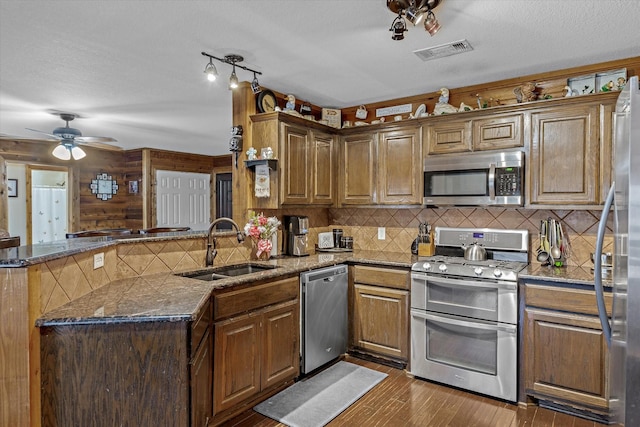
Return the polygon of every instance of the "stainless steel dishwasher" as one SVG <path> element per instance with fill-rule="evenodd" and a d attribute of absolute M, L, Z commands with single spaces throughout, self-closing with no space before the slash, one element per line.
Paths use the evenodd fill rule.
<path fill-rule="evenodd" d="M 338 265 L 301 273 L 301 371 L 306 374 L 333 360 L 346 352 L 348 331 L 347 318 L 347 302 L 348 274 L 346 265 Z"/>

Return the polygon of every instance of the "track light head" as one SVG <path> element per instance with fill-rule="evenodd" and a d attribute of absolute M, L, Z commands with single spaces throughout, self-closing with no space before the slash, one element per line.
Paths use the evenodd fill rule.
<path fill-rule="evenodd" d="M 426 18 L 424 24 L 425 30 L 432 36 L 433 36 L 438 32 L 441 27 L 434 14 L 431 10 L 429 10 Z"/>
<path fill-rule="evenodd" d="M 207 76 L 208 81 L 215 81 L 218 75 L 217 69 L 213 63 L 211 57 L 209 62 L 206 66 L 204 72 Z"/>
<path fill-rule="evenodd" d="M 405 20 L 400 13 L 394 20 L 389 31 L 393 32 L 392 36 L 392 40 L 402 40 L 405 38 L 403 33 L 407 31 Z"/>

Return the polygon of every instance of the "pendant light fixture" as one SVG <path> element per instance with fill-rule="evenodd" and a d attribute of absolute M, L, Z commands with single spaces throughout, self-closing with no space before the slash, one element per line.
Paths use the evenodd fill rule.
<path fill-rule="evenodd" d="M 218 73 L 213 63 L 213 59 L 228 64 L 232 66 L 232 72 L 229 79 L 229 89 L 232 90 L 238 87 L 239 81 L 236 72 L 236 67 L 252 72 L 254 76 L 251 86 L 253 92 L 258 94 L 261 90 L 257 77 L 257 75 L 262 75 L 262 73 L 247 67 L 239 64 L 241 62 L 245 60 L 241 55 L 233 54 L 229 54 L 221 58 L 211 55 L 205 52 L 201 52 L 202 55 L 209 58 L 209 62 L 205 68 L 205 72 L 209 81 L 214 81 Z"/>
<path fill-rule="evenodd" d="M 433 11 L 443 0 L 387 0 L 387 8 L 398 16 L 393 21 L 389 31 L 393 31 L 392 40 L 404 40 L 404 34 L 407 30 L 406 25 L 406 21 L 414 25 L 418 25 L 424 18 L 424 28 L 432 37 L 441 27 Z"/>

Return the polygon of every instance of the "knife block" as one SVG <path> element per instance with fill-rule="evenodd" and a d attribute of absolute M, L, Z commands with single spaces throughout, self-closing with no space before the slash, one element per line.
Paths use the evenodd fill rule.
<path fill-rule="evenodd" d="M 433 232 L 432 230 L 429 235 L 428 242 L 424 243 L 418 243 L 418 256 L 431 256 L 435 255 L 435 248 Z"/>

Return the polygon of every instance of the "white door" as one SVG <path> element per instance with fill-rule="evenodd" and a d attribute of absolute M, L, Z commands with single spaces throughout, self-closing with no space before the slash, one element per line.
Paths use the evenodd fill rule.
<path fill-rule="evenodd" d="M 194 230 L 206 230 L 210 222 L 210 175 L 206 174 L 157 170 L 156 175 L 156 197 L 157 227 L 190 227 Z"/>

